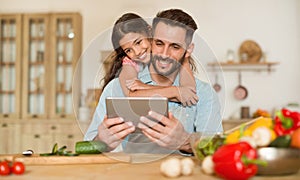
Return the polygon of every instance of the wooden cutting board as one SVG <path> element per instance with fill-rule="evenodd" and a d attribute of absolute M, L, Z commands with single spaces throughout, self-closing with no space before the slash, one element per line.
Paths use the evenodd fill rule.
<path fill-rule="evenodd" d="M 45 156 L 33 155 L 28 157 L 28 156 L 12 154 L 13 155 L 0 155 L 0 160 L 18 161 L 22 162 L 26 165 L 52 165 L 73 164 L 87 164 L 108 163 L 127 163 L 131 162 L 131 157 L 129 154 L 119 153 L 104 153 L 102 154 L 91 154 L 93 155 L 82 154 L 78 156 Z"/>

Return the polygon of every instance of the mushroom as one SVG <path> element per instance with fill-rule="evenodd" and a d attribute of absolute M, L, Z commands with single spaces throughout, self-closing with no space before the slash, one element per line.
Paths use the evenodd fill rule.
<path fill-rule="evenodd" d="M 194 161 L 190 158 L 186 158 L 188 157 L 184 158 L 181 160 L 181 173 L 184 175 L 191 175 L 193 173 L 194 165 L 195 167 Z"/>
<path fill-rule="evenodd" d="M 270 144 L 271 140 L 271 134 L 268 128 L 266 127 L 260 127 L 256 128 L 252 133 L 252 137 L 254 138 L 256 144 L 261 147 L 262 146 L 266 146 Z"/>
<path fill-rule="evenodd" d="M 179 159 L 177 158 L 170 158 L 166 160 L 161 163 L 160 169 L 161 173 L 168 177 L 176 177 L 180 176 L 181 172 L 181 163 Z"/>
<path fill-rule="evenodd" d="M 204 173 L 208 174 L 209 175 L 214 174 L 214 163 L 212 159 L 212 158 L 211 154 L 210 156 L 207 156 L 203 159 L 201 167 Z"/>

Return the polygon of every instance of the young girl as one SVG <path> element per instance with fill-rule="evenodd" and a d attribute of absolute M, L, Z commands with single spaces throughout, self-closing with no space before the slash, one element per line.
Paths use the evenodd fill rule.
<path fill-rule="evenodd" d="M 112 33 L 112 42 L 114 49 L 115 56 L 113 58 L 113 63 L 109 73 L 104 78 L 103 90 L 109 81 L 119 76 L 120 83 L 125 96 L 131 96 L 130 91 L 133 91 L 141 89 L 153 89 L 152 94 L 148 94 L 144 96 L 150 96 L 155 94 L 159 94 L 168 98 L 173 101 L 179 101 L 185 106 L 190 106 L 197 103 L 198 97 L 195 92 L 195 80 L 190 65 L 194 66 L 193 61 L 186 58 L 183 63 L 180 70 L 180 86 L 178 87 L 173 86 L 167 87 L 147 85 L 138 80 L 137 81 L 138 73 L 150 62 L 151 44 L 151 28 L 147 22 L 139 16 L 133 13 L 126 13 L 115 22 Z"/>

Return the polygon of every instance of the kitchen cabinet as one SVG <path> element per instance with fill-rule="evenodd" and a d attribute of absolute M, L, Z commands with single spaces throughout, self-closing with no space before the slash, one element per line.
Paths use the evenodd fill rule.
<path fill-rule="evenodd" d="M 0 154 L 9 153 L 18 153 L 19 148 L 20 150 L 20 145 L 18 139 L 19 138 L 21 137 L 20 129 L 20 125 L 17 123 L 12 122 L 8 121 L 0 121 L 0 143 L 1 141 L 0 150 Z"/>
<path fill-rule="evenodd" d="M 42 118 L 39 123 L 35 122 L 30 122 L 22 125 L 22 131 L 21 150 L 23 151 L 27 149 L 32 149 L 36 153 L 40 153 L 51 152 L 53 145 L 57 142 L 59 147 L 66 145 L 68 150 L 75 151 L 75 142 L 83 140 L 83 134 L 80 129 L 76 121 L 64 122 L 42 120 Z"/>
<path fill-rule="evenodd" d="M 80 88 L 80 79 L 76 79 L 75 86 L 72 87 L 73 80 L 72 77 L 76 69 L 81 52 L 81 16 L 76 13 L 68 13 L 64 14 L 53 13 L 49 14 L 28 14 L 24 15 L 24 35 L 23 33 L 24 41 L 23 45 L 24 49 L 24 65 L 23 69 L 24 73 L 23 80 L 23 92 L 22 117 L 29 118 L 74 118 L 74 110 L 77 111 L 79 104 L 80 94 L 74 94 L 74 98 L 72 101 L 72 89 L 78 93 Z M 74 104 L 75 109 L 72 108 Z"/>
<path fill-rule="evenodd" d="M 0 14 L 0 86 L 0 118 L 28 118 L 74 118 L 74 111 L 78 111 L 80 96 L 80 79 L 76 79 L 76 83 L 73 83 L 73 72 L 80 73 L 77 69 L 81 53 L 82 19 L 80 13 L 36 13 L 34 14 L 26 13 L 24 14 Z"/>
<path fill-rule="evenodd" d="M 0 14 L 0 121 L 1 125 L 0 140 L 1 144 L 0 153 L 19 153 L 24 150 L 32 148 L 36 152 L 47 152 L 52 145 L 56 142 L 62 145 L 74 146 L 76 141 L 81 140 L 83 136 L 77 124 L 74 112 L 78 112 L 80 96 L 80 69 L 76 69 L 80 63 L 82 31 L 82 18 L 80 14 L 71 12 L 65 13 L 32 13 Z M 75 83 L 73 83 L 73 75 L 76 70 L 76 75 Z"/>
<path fill-rule="evenodd" d="M 21 109 L 21 56 L 22 46 L 21 42 L 22 24 L 22 18 L 21 14 L 13 14 L 1 15 L 0 13 L 0 118 L 16 118 L 20 117 Z"/>
<path fill-rule="evenodd" d="M 87 123 L 79 125 L 76 120 L 68 120 L 61 122 L 60 120 L 56 120 L 38 119 L 23 121 L 15 120 L 0 120 L 0 139 L 1 143 L 0 150 L 0 154 L 19 154 L 26 150 L 31 149 L 36 153 L 40 153 L 51 152 L 52 148 L 55 143 L 58 143 L 59 147 L 66 145 L 68 150 L 75 152 L 75 143 L 83 140 L 83 134 L 87 127 Z"/>

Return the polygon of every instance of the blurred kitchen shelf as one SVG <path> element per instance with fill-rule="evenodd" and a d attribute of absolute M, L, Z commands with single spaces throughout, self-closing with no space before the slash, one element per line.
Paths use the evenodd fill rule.
<path fill-rule="evenodd" d="M 212 68 L 211 70 L 215 71 L 217 70 L 216 67 L 222 68 L 223 71 L 266 71 L 270 72 L 274 70 L 273 67 L 274 66 L 279 64 L 279 62 L 259 62 L 255 63 L 249 62 L 211 62 L 213 63 L 208 63 L 208 66 Z"/>

